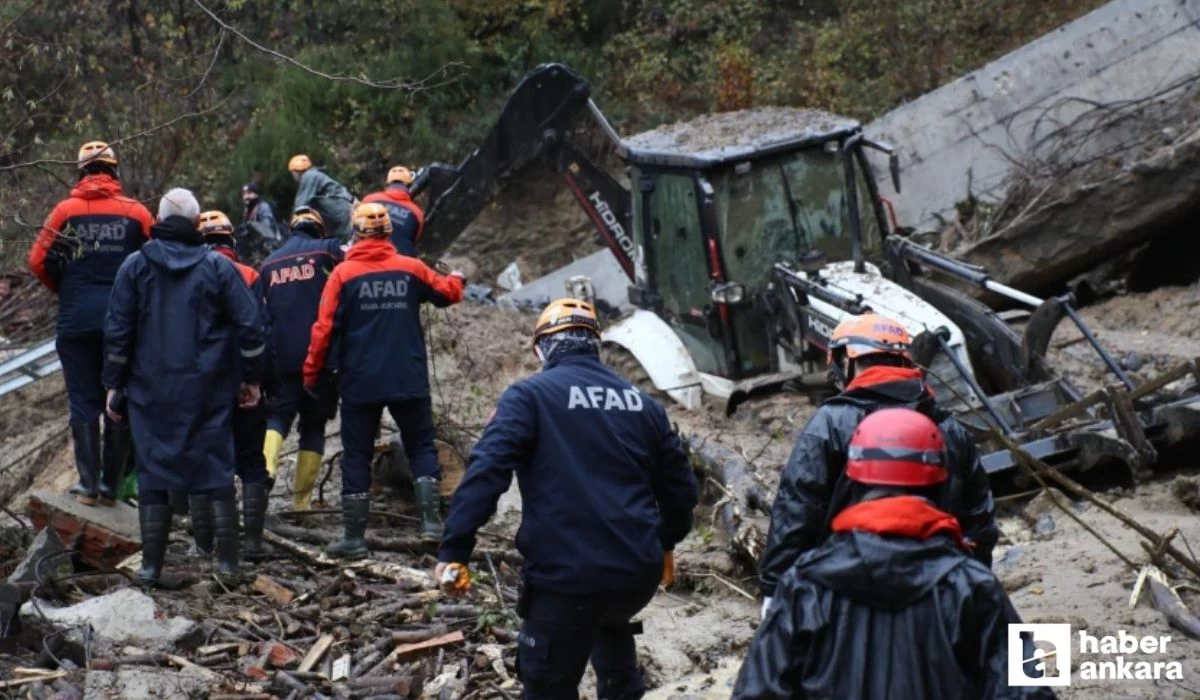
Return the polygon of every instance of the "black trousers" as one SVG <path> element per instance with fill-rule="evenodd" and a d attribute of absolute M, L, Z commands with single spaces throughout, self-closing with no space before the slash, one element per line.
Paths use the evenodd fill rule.
<path fill-rule="evenodd" d="M 568 595 L 525 587 L 518 609 L 523 621 L 518 650 L 518 673 L 524 688 L 523 699 L 528 700 L 578 700 L 578 687 L 590 658 L 598 680 L 598 697 L 602 700 L 637 700 L 645 694 L 644 682 L 637 660 L 634 636 L 641 633 L 641 623 L 631 623 L 631 619 L 649 603 L 658 588 L 656 583 L 639 590 L 579 596 Z"/>
<path fill-rule="evenodd" d="M 267 408 L 261 404 L 248 409 L 235 407 L 233 417 L 233 428 L 236 459 L 236 472 L 243 483 L 264 483 L 268 478 L 263 447 L 267 423 Z"/>

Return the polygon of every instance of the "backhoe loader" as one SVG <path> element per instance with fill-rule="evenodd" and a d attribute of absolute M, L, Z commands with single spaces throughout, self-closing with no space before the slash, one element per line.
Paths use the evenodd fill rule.
<path fill-rule="evenodd" d="M 914 337 L 914 350 L 941 403 L 978 436 L 985 466 L 993 475 L 1013 471 L 1016 459 L 993 436 L 1000 432 L 1046 463 L 1079 470 L 1118 465 L 1138 479 L 1160 459 L 1161 453 L 1200 435 L 1198 373 L 1195 361 L 1139 386 L 1126 375 L 1080 318 L 1070 297 L 1041 300 L 991 280 L 984 271 L 915 244 L 893 218 L 890 203 L 879 194 L 868 152 L 886 155 L 895 190 L 900 191 L 898 160 L 891 146 L 868 139 L 857 121 L 813 110 L 771 108 L 770 119 L 746 119 L 743 113 L 718 114 L 622 138 L 591 98 L 590 85 L 567 66 L 546 63 L 521 79 L 483 143 L 456 166 L 434 164 L 419 171 L 413 192 L 429 196 L 421 254 L 437 256 L 501 191 L 505 182 L 536 160 L 547 163 L 562 177 L 629 279 L 628 297 L 635 309 L 604 330 L 603 339 L 632 353 L 656 389 L 691 410 L 700 407 L 706 395 L 725 401 L 730 414 L 757 394 L 788 384 L 824 384 L 824 358 L 829 336 L 840 319 L 871 310 L 900 320 Z M 1063 317 L 1076 324 L 1116 380 L 1111 387 L 1085 396 L 1044 360 L 1051 335 Z M 583 113 L 589 113 L 625 165 L 627 187 L 595 163 L 570 138 Z M 962 284 L 979 286 L 1035 310 L 1021 335 L 988 307 L 963 292 Z M 1188 391 L 1166 390 L 1187 383 Z"/>

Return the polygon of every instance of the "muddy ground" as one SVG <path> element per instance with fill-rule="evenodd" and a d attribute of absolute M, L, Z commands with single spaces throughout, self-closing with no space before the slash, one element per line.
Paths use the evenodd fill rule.
<path fill-rule="evenodd" d="M 1132 611 L 1127 604 L 1137 574 L 1066 515 L 1051 508 L 1026 512 L 1024 500 L 1002 502 L 1004 537 L 997 552 L 996 574 L 1009 586 L 1014 604 L 1027 622 L 1071 622 L 1096 634 L 1116 634 L 1115 630 L 1172 637 L 1170 651 L 1159 660 L 1184 660 L 1183 682 L 1154 684 L 1148 681 L 1080 681 L 1059 695 L 1066 698 L 1116 697 L 1123 698 L 1196 697 L 1200 688 L 1200 643 L 1186 639 L 1144 600 Z M 683 693 L 724 698 L 758 620 L 757 590 L 751 570 L 732 556 L 720 529 L 707 506 L 698 514 L 696 529 L 678 550 L 679 582 L 673 590 L 661 592 L 643 614 L 647 632 L 638 639 L 639 652 L 656 698 Z M 446 310 L 429 310 L 426 321 L 432 358 L 434 401 L 441 436 L 467 450 L 483 429 L 497 397 L 509 384 L 539 369 L 527 343 L 533 315 L 489 306 L 466 304 Z M 1130 364 L 1140 358 L 1142 374 L 1195 355 L 1197 323 L 1192 310 L 1200 296 L 1200 285 L 1114 298 L 1084 311 L 1099 336 Z M 684 432 L 720 442 L 744 455 L 771 494 L 794 435 L 813 411 L 812 401 L 799 394 L 779 394 L 745 405 L 731 420 L 724 417 L 723 407 L 711 402 L 692 414 L 672 405 L 671 417 Z M 34 457 L 40 464 L 34 486 L 65 490 L 73 480 L 68 440 L 53 433 L 65 429 L 65 400 L 60 379 L 51 379 L 0 402 L 0 467 L 50 438 Z M 1173 494 L 1173 482 L 1196 472 L 1190 465 L 1175 465 L 1180 470 L 1132 490 L 1108 492 L 1122 509 L 1159 533 L 1178 526 L 1182 541 L 1200 546 L 1200 518 Z M 1053 358 L 1081 383 L 1095 383 L 1103 378 L 1064 322 L 1053 339 Z M 1133 533 L 1092 506 L 1079 506 L 1077 513 L 1136 562 L 1146 561 Z M 490 530 L 511 538 L 519 521 L 519 498 L 513 489 L 504 499 Z M 272 510 L 290 509 L 291 458 L 289 454 L 274 495 Z M 338 472 L 334 468 L 322 489 L 329 505 L 337 504 Z M 336 422 L 329 425 L 326 454 L 334 458 L 340 449 Z M 326 517 L 311 524 L 334 532 L 337 517 Z M 414 556 L 404 561 L 424 567 L 429 560 Z M 385 494 L 378 505 L 393 507 Z M 717 497 L 708 487 L 707 504 Z M 294 435 L 284 449 L 294 449 Z M 10 505 L 20 507 L 19 494 Z"/>

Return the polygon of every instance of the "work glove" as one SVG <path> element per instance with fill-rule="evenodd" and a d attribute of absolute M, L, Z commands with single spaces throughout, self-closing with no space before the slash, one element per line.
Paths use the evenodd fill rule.
<path fill-rule="evenodd" d="M 662 587 L 669 587 L 673 585 L 675 581 L 675 564 L 672 550 L 664 552 L 664 559 L 661 583 Z"/>
<path fill-rule="evenodd" d="M 454 562 L 439 562 L 435 569 L 435 578 L 440 588 L 443 592 L 456 597 L 464 596 L 469 592 L 471 578 L 468 566 L 462 563 Z"/>

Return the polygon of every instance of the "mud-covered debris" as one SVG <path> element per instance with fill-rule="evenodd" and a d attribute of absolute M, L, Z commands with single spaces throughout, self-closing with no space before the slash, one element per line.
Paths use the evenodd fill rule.
<path fill-rule="evenodd" d="M 854 120 L 818 110 L 782 107 L 766 107 L 705 115 L 692 120 L 665 125 L 624 139 L 625 144 L 636 150 L 676 153 L 685 155 L 720 157 L 723 153 L 763 147 L 782 142 L 816 138 L 829 134 L 850 130 L 859 124 Z"/>
<path fill-rule="evenodd" d="M 998 577 L 1006 592 L 1011 593 L 1041 581 L 1042 577 L 1040 573 L 1034 571 L 1022 570 L 1014 570 L 1000 574 Z"/>
<path fill-rule="evenodd" d="M 73 569 L 70 556 L 60 556 L 64 551 L 63 543 L 53 528 L 45 528 L 39 533 L 30 546 L 25 557 L 8 578 L 9 583 L 33 583 L 44 577 L 52 575 L 61 576 L 72 573 Z"/>
<path fill-rule="evenodd" d="M 1053 487 L 1049 487 L 1037 495 L 1025 508 L 1023 512 L 1024 516 L 1036 530 L 1039 522 L 1045 515 L 1057 512 L 1059 508 L 1056 502 L 1066 505 L 1072 502 L 1060 491 Z"/>
<path fill-rule="evenodd" d="M 1200 477 L 1192 477 L 1182 476 L 1175 479 L 1171 485 L 1171 491 L 1174 496 L 1191 510 L 1196 512 L 1200 512 Z"/>

